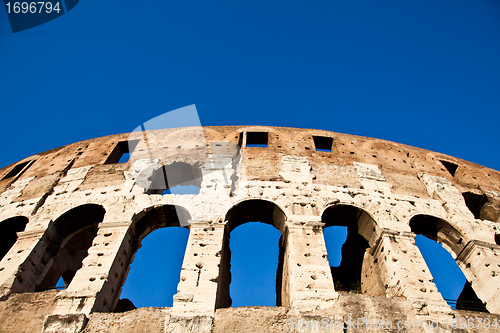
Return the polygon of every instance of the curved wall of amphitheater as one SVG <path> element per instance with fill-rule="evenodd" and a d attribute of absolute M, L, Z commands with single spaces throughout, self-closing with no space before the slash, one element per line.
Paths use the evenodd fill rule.
<path fill-rule="evenodd" d="M 84 332 L 162 332 L 293 331 L 294 320 L 316 320 L 323 317 L 338 321 L 361 318 L 431 322 L 438 319 L 442 331 L 452 331 L 444 324 L 446 320 L 480 317 L 495 321 L 500 313 L 500 229 L 500 172 L 446 155 L 387 141 L 309 129 L 250 126 L 184 128 L 115 135 L 83 141 L 32 156 L 0 170 L 0 236 L 4 245 L 0 265 L 0 326 L 6 331 Z M 142 308 L 126 312 L 114 312 L 132 260 L 143 238 L 156 229 L 171 226 L 184 226 L 190 231 L 177 291 L 172 308 Z M 261 221 L 275 226 L 281 233 L 277 287 L 278 307 L 230 308 L 229 232 L 237 226 L 248 221 Z M 488 312 L 452 310 L 440 294 L 414 240 L 417 234 L 422 234 L 441 243 L 450 252 Z M 357 262 L 358 294 L 335 289 L 322 231 L 331 225 L 347 226 L 357 242 L 356 255 L 343 252 L 343 260 Z M 198 195 L 161 194 L 164 189 L 178 185 L 195 185 L 201 189 Z M 50 290 L 61 276 L 70 284 L 63 291 Z M 356 331 L 359 327 L 330 327 L 331 331 Z M 134 156 L 128 162 L 118 163 L 122 154 L 129 152 Z M 378 330 L 363 326 L 360 331 Z"/>

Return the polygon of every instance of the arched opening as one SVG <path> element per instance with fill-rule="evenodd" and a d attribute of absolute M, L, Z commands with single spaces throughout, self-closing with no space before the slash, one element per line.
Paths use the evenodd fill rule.
<path fill-rule="evenodd" d="M 457 230 L 447 222 L 439 218 L 427 215 L 416 215 L 410 221 L 410 229 L 416 234 L 415 243 L 419 249 L 433 277 L 433 281 L 445 300 L 455 309 L 487 312 L 486 308 L 474 291 L 471 284 L 466 278 L 454 259 L 462 251 L 466 244 L 463 244 L 463 238 L 459 231 Z"/>
<path fill-rule="evenodd" d="M 61 278 L 66 287 L 70 284 L 77 270 L 81 268 L 83 259 L 88 255 L 88 251 L 98 231 L 98 223 L 102 222 L 104 217 L 105 211 L 102 206 L 94 204 L 87 204 L 72 209 L 61 216 L 50 226 L 45 236 L 46 237 L 47 249 L 42 259 L 42 263 L 45 267 L 41 278 L 37 281 L 35 291 L 47 290 L 56 287 Z"/>
<path fill-rule="evenodd" d="M 226 215 L 226 227 L 223 245 L 216 304 L 216 308 L 231 307 L 233 303 L 232 297 L 235 298 L 234 306 L 257 305 L 273 305 L 280 306 L 282 301 L 284 241 L 283 234 L 286 218 L 285 214 L 278 206 L 271 202 L 263 200 L 246 200 L 232 207 Z M 253 259 L 264 258 L 267 262 L 256 265 L 251 265 L 249 257 L 255 254 Z M 267 293 L 266 297 L 254 297 L 263 290 Z M 263 224 L 271 226 L 280 231 L 279 235 Z M 235 256 L 236 262 L 232 257 L 232 250 Z M 266 285 L 263 278 L 271 284 Z M 249 295 L 253 296 L 249 299 L 244 298 Z M 249 222 L 261 222 L 259 223 L 247 223 Z"/>
<path fill-rule="evenodd" d="M 202 174 L 201 169 L 198 165 L 194 165 L 183 162 L 173 162 L 154 171 L 150 179 L 151 183 L 149 193 L 152 194 L 198 194 L 200 190 L 202 178 Z"/>
<path fill-rule="evenodd" d="M 18 217 L 13 217 L 0 222 L 0 261 L 5 256 L 17 240 L 17 232 L 24 231 L 26 226 L 29 221 L 27 217 L 21 216 L 16 216 Z"/>
<path fill-rule="evenodd" d="M 136 219 L 131 228 L 131 233 L 134 237 L 131 256 L 127 270 L 126 279 L 122 284 L 120 299 L 117 303 L 115 311 L 119 312 L 139 307 L 151 306 L 162 307 L 171 307 L 173 302 L 173 295 L 176 294 L 189 233 L 186 222 L 191 218 L 188 212 L 182 207 L 170 205 L 164 205 L 154 208 Z"/>
<path fill-rule="evenodd" d="M 258 222 L 249 222 L 239 226 L 232 231 L 230 236 L 231 268 L 231 274 L 230 295 L 233 307 L 261 305 L 262 306 L 276 306 L 277 299 L 276 294 L 276 286 L 277 272 L 279 257 L 279 242 L 281 234 L 277 229 L 270 225 Z"/>
<path fill-rule="evenodd" d="M 357 207 L 346 205 L 336 205 L 330 207 L 325 210 L 322 216 L 322 221 L 324 225 L 325 244 L 327 248 L 329 262 L 336 291 L 348 291 L 361 292 L 362 288 L 362 274 L 364 257 L 369 245 L 368 239 L 360 234 L 366 229 L 371 231 L 374 227 L 375 223 L 367 213 Z M 339 253 L 337 251 L 341 245 L 341 253 L 340 264 L 337 256 L 331 254 Z"/>

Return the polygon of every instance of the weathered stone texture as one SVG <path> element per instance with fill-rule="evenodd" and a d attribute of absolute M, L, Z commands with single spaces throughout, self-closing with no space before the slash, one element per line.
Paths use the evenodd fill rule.
<path fill-rule="evenodd" d="M 115 135 L 83 141 L 32 156 L 0 170 L 0 226 L 16 240 L 0 261 L 0 315 L 3 331 L 16 331 L 17 319 L 29 316 L 28 331 L 77 332 L 86 327 L 85 332 L 230 332 L 287 332 L 290 318 L 310 319 L 325 316 L 341 319 L 370 316 L 390 320 L 419 320 L 467 318 L 475 313 L 452 310 L 441 296 L 414 240 L 416 234 L 422 234 L 443 244 L 463 271 L 480 301 L 491 314 L 480 313 L 480 317 L 499 318 L 500 304 L 500 172 L 446 155 L 387 141 L 310 129 L 251 126 L 229 127 L 183 128 Z M 130 266 L 143 238 L 156 229 L 180 225 L 190 232 L 173 307 L 168 309 L 145 308 L 113 314 Z M 249 220 L 268 223 L 280 231 L 280 261 L 277 274 L 277 307 L 230 308 L 230 231 Z M 348 240 L 343 250 L 344 264 L 333 270 L 329 265 L 322 231 L 329 226 L 348 227 Z M 200 187 L 199 194 L 161 194 L 175 185 Z M 62 275 L 68 287 L 61 291 L 46 291 Z M 132 152 L 130 162 L 117 163 L 121 154 Z M 29 221 L 19 229 L 7 229 L 8 224 Z M 344 289 L 358 291 L 358 295 L 346 293 Z"/>
<path fill-rule="evenodd" d="M 12 333 L 40 331 L 43 323 L 46 316 L 51 315 L 55 308 L 57 291 L 55 290 L 33 293 L 12 294 L 8 298 L 0 302 L 0 332 L 5 333 Z"/>

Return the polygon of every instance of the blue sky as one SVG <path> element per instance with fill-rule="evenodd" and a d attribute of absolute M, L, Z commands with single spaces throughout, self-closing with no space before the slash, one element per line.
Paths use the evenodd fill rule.
<path fill-rule="evenodd" d="M 137 125 L 162 113 L 196 103 L 202 125 L 264 125 L 315 128 L 390 140 L 452 155 L 500 170 L 497 144 L 500 102 L 500 3 L 495 0 L 433 0 L 405 1 L 401 0 L 250 1 L 103 1 L 89 0 L 81 2 L 70 12 L 46 24 L 18 33 L 12 34 L 4 7 L 0 8 L 0 106 L 3 128 L 0 138 L 4 146 L 0 159 L 0 165 L 4 166 L 30 155 L 81 140 L 133 130 Z"/>

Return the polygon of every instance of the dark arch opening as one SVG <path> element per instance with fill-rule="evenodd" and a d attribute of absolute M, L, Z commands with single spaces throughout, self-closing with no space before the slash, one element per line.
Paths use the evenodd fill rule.
<path fill-rule="evenodd" d="M 153 306 L 163 307 L 172 306 L 174 294 L 176 294 L 190 228 L 184 227 L 191 218 L 187 210 L 179 206 L 169 205 L 162 205 L 152 209 L 138 217 L 131 228 L 132 240 L 132 251 L 128 260 L 128 265 L 124 268 L 126 272 L 123 276 L 122 287 L 118 295 L 123 298 L 118 300 L 115 308 L 115 312 L 130 310 L 136 307 Z M 154 266 L 151 259 L 155 257 Z"/>
<path fill-rule="evenodd" d="M 427 215 L 415 215 L 410 221 L 410 227 L 413 232 L 418 235 L 420 234 L 436 242 L 441 243 L 446 246 L 448 251 L 456 257 L 462 250 L 466 244 L 463 244 L 463 239 L 459 231 L 454 228 L 447 222 L 439 218 Z"/>
<path fill-rule="evenodd" d="M 83 259 L 88 255 L 88 251 L 98 231 L 98 223 L 103 222 L 105 211 L 102 206 L 94 204 L 87 204 L 72 209 L 61 216 L 49 227 L 45 235 L 45 240 L 47 245 L 47 249 L 42 259 L 42 263 L 45 267 L 42 276 L 37 282 L 35 290 L 38 291 L 54 288 L 61 277 L 64 281 L 64 285 L 68 286 L 76 273 L 82 266 Z"/>
<path fill-rule="evenodd" d="M 427 215 L 416 215 L 410 221 L 410 228 L 417 236 L 414 242 L 421 252 L 438 289 L 450 306 L 456 309 L 461 310 L 488 312 L 484 304 L 478 297 L 473 289 L 471 284 L 466 278 L 454 259 L 458 256 L 465 246 L 461 233 L 447 222 L 439 218 Z M 458 287 L 454 290 L 453 286 L 462 283 L 465 281 L 463 288 Z M 430 243 L 427 239 L 434 241 Z M 440 244 L 443 246 L 436 246 Z"/>
<path fill-rule="evenodd" d="M 11 248 L 17 241 L 17 232 L 24 231 L 26 226 L 29 221 L 27 217 L 21 216 L 16 216 L 18 217 L 13 217 L 0 222 L 0 261 L 6 255 Z"/>
<path fill-rule="evenodd" d="M 171 227 L 179 227 L 188 225 L 188 222 L 191 218 L 189 212 L 183 207 L 172 205 L 160 205 L 142 214 L 137 216 L 133 225 L 133 231 L 137 238 L 135 246 L 136 246 L 135 250 L 140 249 L 140 242 L 151 232 L 160 228 Z"/>
<path fill-rule="evenodd" d="M 271 225 L 280 231 L 281 234 L 278 241 L 278 249 L 277 253 L 278 261 L 276 269 L 276 283 L 275 287 L 276 293 L 276 306 L 281 306 L 282 302 L 283 278 L 283 270 L 284 242 L 283 231 L 285 226 L 286 216 L 282 210 L 275 204 L 269 201 L 261 200 L 247 200 L 233 206 L 226 215 L 226 224 L 220 268 L 218 289 L 216 303 L 216 308 L 232 307 L 232 300 L 230 294 L 230 286 L 232 281 L 231 268 L 232 264 L 231 259 L 231 249 L 230 244 L 231 234 L 234 229 L 249 222 L 259 222 Z M 250 228 L 254 226 L 259 227 L 252 233 L 264 231 L 264 233 L 266 228 L 260 228 L 257 224 L 253 224 Z M 243 230 L 251 230 L 244 226 Z M 274 268 L 268 267 L 268 269 L 274 270 Z M 271 244 L 273 237 L 271 235 Z"/>
<path fill-rule="evenodd" d="M 227 222 L 226 227 L 230 232 L 238 226 L 248 222 L 257 221 L 268 224 L 273 226 L 282 232 L 283 230 L 286 217 L 283 211 L 277 205 L 272 202 L 264 200 L 247 200 L 237 204 L 230 209 L 226 215 L 225 219 Z"/>
<path fill-rule="evenodd" d="M 361 292 L 363 263 L 366 251 L 369 247 L 369 241 L 359 233 L 365 226 L 360 226 L 360 223 L 367 223 L 368 220 L 372 226 L 369 229 L 373 228 L 375 223 L 371 217 L 362 210 L 356 207 L 347 205 L 336 205 L 330 207 L 325 210 L 322 216 L 322 220 L 325 230 L 331 227 L 343 227 L 347 229 L 347 235 L 344 242 L 341 246 L 341 260 L 338 266 L 334 264 L 332 258 L 328 257 L 335 289 L 338 291 L 352 291 Z M 328 231 L 324 241 L 327 248 L 327 252 L 331 252 L 335 251 L 334 242 L 339 245 L 333 234 L 333 239 L 329 239 Z M 341 229 L 337 228 L 338 233 L 342 233 Z"/>

